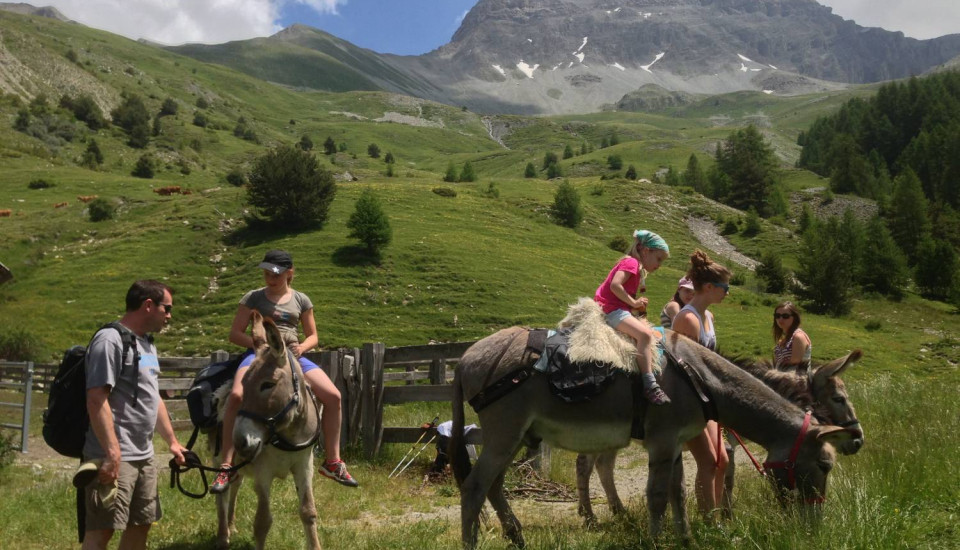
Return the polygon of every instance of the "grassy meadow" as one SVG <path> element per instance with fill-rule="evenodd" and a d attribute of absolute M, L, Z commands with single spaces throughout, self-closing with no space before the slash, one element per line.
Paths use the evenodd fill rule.
<path fill-rule="evenodd" d="M 164 356 L 201 356 L 224 347 L 238 298 L 263 283 L 257 265 L 266 249 L 291 250 L 297 267 L 294 286 L 312 297 L 322 349 L 380 341 L 389 346 L 475 340 L 509 325 L 554 326 L 578 297 L 591 295 L 621 254 L 608 244 L 640 227 L 656 230 L 671 244 L 672 257 L 647 280 L 653 314 L 669 299 L 699 242 L 685 221 L 692 216 L 722 221 L 743 215 L 686 189 L 614 178 L 605 160 L 616 153 L 645 179 L 670 166 L 682 171 L 691 152 L 708 166 L 717 142 L 744 123 L 758 123 L 784 163 L 783 187 L 791 193 L 827 184 L 813 173 L 792 169 L 798 132 L 851 97 L 872 93 L 872 87 L 786 98 L 734 93 L 661 113 L 600 113 L 537 118 L 482 115 L 447 106 L 374 91 L 331 93 L 297 91 L 78 25 L 0 12 L 4 49 L 29 71 L 27 101 L 8 91 L 0 100 L 0 208 L 13 211 L 0 221 L 0 259 L 15 275 L 0 287 L 0 336 L 15 334 L 29 343 L 33 360 L 52 363 L 70 345 L 85 343 L 96 327 L 120 316 L 125 291 L 135 278 L 163 279 L 175 289 L 173 319 L 156 343 Z M 806 313 L 803 326 L 813 339 L 815 360 L 827 361 L 860 347 L 865 357 L 844 376 L 866 433 L 866 445 L 857 456 L 837 458 L 822 523 L 815 529 L 778 510 L 760 478 L 742 466 L 738 479 L 735 519 L 714 526 L 692 517 L 695 548 L 958 548 L 960 414 L 957 390 L 960 343 L 953 333 L 957 310 L 909 293 L 899 303 L 868 295 L 857 296 L 851 314 L 837 318 Z M 459 544 L 458 492 L 450 480 L 426 484 L 422 479 L 432 448 L 398 481 L 386 477 L 409 446 L 393 444 L 371 462 L 351 448 L 344 454 L 362 488 L 352 491 L 315 476 L 321 542 L 328 548 L 456 548 Z M 322 165 L 341 178 L 325 226 L 293 233 L 248 225 L 244 190 L 225 182 L 231 168 L 243 169 L 273 144 L 296 142 L 309 135 Z M 70 460 L 27 454 L 0 471 L 2 548 L 70 548 L 75 532 Z M 13 130 L 18 111 L 39 92 L 56 101 L 64 93 L 90 93 L 108 112 L 124 94 L 138 93 L 153 113 L 168 96 L 180 106 L 145 150 L 160 162 L 154 179 L 137 179 L 129 174 L 143 151 L 129 148 L 122 130 L 77 128 L 73 142 L 52 142 Z M 649 546 L 644 499 L 634 496 L 627 519 L 612 518 L 599 498 L 600 529 L 584 530 L 572 504 L 515 500 L 529 548 L 636 548 Z M 727 354 L 771 355 L 771 311 L 783 297 L 762 293 L 751 271 L 710 253 L 746 278 L 715 310 L 720 346 Z M 191 500 L 169 488 L 164 475 L 160 489 L 165 517 L 151 533 L 151 549 L 211 548 L 216 522 L 212 499 Z M 560 161 L 564 173 L 579 192 L 586 217 L 576 230 L 554 225 L 549 212 L 558 181 L 521 177 L 528 161 L 539 169 L 547 151 L 560 155 L 568 143 L 578 154 L 585 141 L 593 151 Z M 393 227 L 393 239 L 379 263 L 366 258 L 345 225 L 362 190 L 375 190 Z M 754 258 L 767 249 L 779 250 L 787 266 L 795 266 L 798 240 L 792 218 L 764 224 L 758 236 L 730 235 L 738 250 Z M 299 548 L 303 539 L 291 482 L 276 483 L 270 548 Z M 448 406 L 425 403 L 386 407 L 386 426 L 415 426 L 437 414 L 449 420 Z M 234 548 L 252 548 L 253 491 L 243 490 Z M 94 194 L 114 201 L 119 208 L 113 220 L 93 223 L 77 196 Z M 573 454 L 555 450 L 551 479 L 574 487 Z M 469 160 L 480 178 L 476 183 L 446 183 L 441 180 L 450 162 L 459 168 Z M 96 139 L 106 158 L 99 170 L 84 169 L 78 162 L 90 139 Z M 370 142 L 397 157 L 392 178 L 383 161 L 366 155 Z M 493 519 L 482 536 L 483 548 L 506 548 Z M 647 462 L 639 444 L 624 452 L 627 466 L 640 472 Z M 258 136 L 257 142 L 240 139 L 231 131 L 241 115 Z M 31 434 L 39 441 L 44 395 L 36 394 Z M 490 122 L 509 127 L 502 146 L 487 135 Z M 190 195 L 159 196 L 152 189 L 174 184 L 191 191 Z M 318 151 L 329 135 L 346 150 L 327 157 Z M 658 546 L 677 548 L 681 542 L 668 529 Z M 211 121 L 205 129 L 191 124 L 197 109 Z M 620 143 L 600 150 L 599 142 L 615 133 Z M 45 190 L 27 187 L 38 178 L 54 184 Z M 454 189 L 455 198 L 436 194 L 438 186 Z M 0 401 L 21 399 L 6 391 Z M 3 408 L 2 422 L 16 421 Z"/>

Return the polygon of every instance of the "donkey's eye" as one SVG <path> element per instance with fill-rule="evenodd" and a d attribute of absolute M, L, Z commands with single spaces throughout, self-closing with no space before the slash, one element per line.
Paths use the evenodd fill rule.
<path fill-rule="evenodd" d="M 820 460 L 817 464 L 818 468 L 825 474 L 828 474 L 832 469 L 834 465 L 832 461 L 824 460 Z"/>
<path fill-rule="evenodd" d="M 271 381 L 265 381 L 267 382 L 262 382 L 260 386 L 260 390 L 261 392 L 266 391 L 273 389 L 276 385 L 276 383 Z"/>
<path fill-rule="evenodd" d="M 845 397 L 841 396 L 836 396 L 832 398 L 832 401 L 838 404 L 843 404 L 841 403 L 847 402 L 846 401 Z"/>

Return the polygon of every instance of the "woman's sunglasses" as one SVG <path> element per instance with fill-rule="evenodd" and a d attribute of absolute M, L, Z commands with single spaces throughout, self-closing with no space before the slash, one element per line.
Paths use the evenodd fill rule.
<path fill-rule="evenodd" d="M 774 319 L 788 319 L 793 317 L 793 313 L 786 313 L 780 314 L 774 313 Z"/>

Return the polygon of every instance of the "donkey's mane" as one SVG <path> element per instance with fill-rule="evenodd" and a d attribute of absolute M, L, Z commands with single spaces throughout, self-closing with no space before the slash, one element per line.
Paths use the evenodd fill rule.
<path fill-rule="evenodd" d="M 790 401 L 804 409 L 812 407 L 815 400 L 809 378 L 794 371 L 782 371 L 775 368 L 772 362 L 766 359 L 757 359 L 740 356 L 727 357 L 723 357 L 753 376 Z M 807 363 L 801 368 L 805 372 Z"/>

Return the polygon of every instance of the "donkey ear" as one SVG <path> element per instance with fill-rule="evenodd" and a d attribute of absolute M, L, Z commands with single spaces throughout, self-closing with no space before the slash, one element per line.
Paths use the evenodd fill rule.
<path fill-rule="evenodd" d="M 263 326 L 266 334 L 266 340 L 271 350 L 277 353 L 285 353 L 285 344 L 278 328 L 273 322 L 268 320 Z"/>
<path fill-rule="evenodd" d="M 251 334 L 253 341 L 254 349 L 258 349 L 267 343 L 267 339 L 262 316 L 258 311 L 254 310 L 251 315 L 251 321 L 252 325 Z"/>
<path fill-rule="evenodd" d="M 814 381 L 820 383 L 830 377 L 834 376 L 838 376 L 845 370 L 857 362 L 862 356 L 862 351 L 857 349 L 845 356 L 823 365 L 816 369 L 814 376 Z"/>

